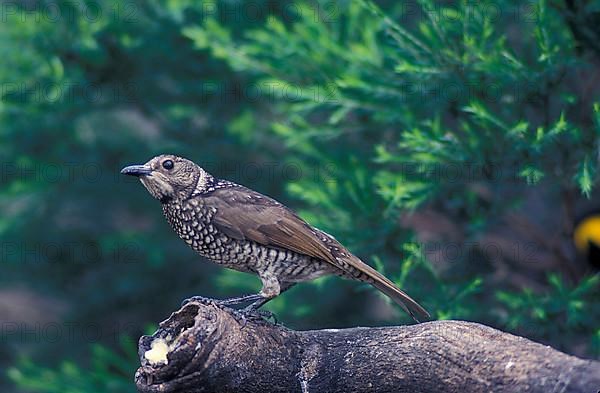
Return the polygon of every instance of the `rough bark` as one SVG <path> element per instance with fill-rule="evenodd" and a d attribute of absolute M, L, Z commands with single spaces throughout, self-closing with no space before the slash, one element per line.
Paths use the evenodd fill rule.
<path fill-rule="evenodd" d="M 307 331 L 298 332 L 257 318 L 244 319 L 235 311 L 208 300 L 188 303 L 162 323 L 155 335 L 140 338 L 139 349 L 141 365 L 134 378 L 139 392 L 238 392 L 257 393 L 280 392 L 394 392 L 523 392 L 558 393 L 575 392 L 596 393 L 600 388 L 600 362 L 576 358 L 537 343 L 475 323 L 458 321 L 438 321 L 409 326 Z M 167 362 L 152 363 L 146 357 L 161 351 L 158 342 L 164 344 Z"/>

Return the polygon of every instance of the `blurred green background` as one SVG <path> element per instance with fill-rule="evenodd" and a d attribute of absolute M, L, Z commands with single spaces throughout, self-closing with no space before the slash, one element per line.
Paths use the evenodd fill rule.
<path fill-rule="evenodd" d="M 600 279 L 585 253 L 577 252 L 571 237 L 579 217 L 599 207 L 596 188 L 600 127 L 600 2 L 596 1 L 318 1 L 156 0 L 138 1 L 0 1 L 0 129 L 1 180 L 0 368 L 0 390 L 15 392 L 134 392 L 133 375 L 137 366 L 136 341 L 192 295 L 228 298 L 260 289 L 257 278 L 214 266 L 201 259 L 169 229 L 159 206 L 136 180 L 118 175 L 124 165 L 144 162 L 156 154 L 167 152 L 188 157 L 215 174 L 268 194 L 295 209 L 312 224 L 336 236 L 348 248 L 386 274 L 440 319 L 461 319 L 480 322 L 527 337 L 581 357 L 600 359 Z M 366 285 L 332 277 L 297 286 L 267 306 L 287 326 L 299 329 L 411 323 L 407 315 Z"/>

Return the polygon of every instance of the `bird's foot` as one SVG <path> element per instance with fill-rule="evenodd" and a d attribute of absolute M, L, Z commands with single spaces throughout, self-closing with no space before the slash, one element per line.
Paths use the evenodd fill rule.
<path fill-rule="evenodd" d="M 270 311 L 259 309 L 265 302 L 265 298 L 257 294 L 255 295 L 250 295 L 228 299 L 213 299 L 201 296 L 193 296 L 183 301 L 181 307 L 194 302 L 205 304 L 211 303 L 219 306 L 228 307 L 252 301 L 254 302 L 247 307 L 240 309 L 234 311 L 243 329 L 245 327 L 248 320 L 262 321 L 265 320 L 272 320 L 276 325 L 278 322 L 276 316 Z"/>
<path fill-rule="evenodd" d="M 252 302 L 254 303 L 264 298 L 258 294 L 250 294 L 252 295 L 247 295 L 239 297 L 227 299 L 219 300 L 217 302 L 222 305 L 227 306 L 237 305 L 245 303 Z"/>
<path fill-rule="evenodd" d="M 238 311 L 240 314 L 251 317 L 256 318 L 267 320 L 272 320 L 276 325 L 277 321 L 275 314 L 267 310 L 258 309 L 255 305 L 256 304 L 252 304 L 243 309 Z"/>
<path fill-rule="evenodd" d="M 182 301 L 181 306 L 182 307 L 188 304 L 189 303 L 194 302 L 206 304 L 207 303 L 218 303 L 218 300 L 213 299 L 201 296 L 193 296 L 191 297 L 186 299 Z"/>
<path fill-rule="evenodd" d="M 227 307 L 250 302 L 256 302 L 263 299 L 261 295 L 255 294 L 227 299 L 214 299 L 208 298 L 201 296 L 193 296 L 189 298 L 184 300 L 181 305 L 182 307 L 191 302 L 209 303 L 208 302 L 217 304 L 221 306 L 227 306 Z"/>
<path fill-rule="evenodd" d="M 245 308 L 240 310 L 236 310 L 235 313 L 241 325 L 241 329 L 245 328 L 248 321 L 265 321 L 272 320 L 274 324 L 277 324 L 277 317 L 270 311 Z"/>

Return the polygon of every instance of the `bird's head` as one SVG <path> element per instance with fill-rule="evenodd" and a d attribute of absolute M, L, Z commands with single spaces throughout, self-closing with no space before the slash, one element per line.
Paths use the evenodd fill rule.
<path fill-rule="evenodd" d="M 153 158 L 143 165 L 133 165 L 122 168 L 121 173 L 138 177 L 144 186 L 153 197 L 164 203 L 175 200 L 182 200 L 188 198 L 197 187 L 203 187 L 207 180 L 209 175 L 200 167 L 191 161 L 174 155 L 164 154 Z"/>

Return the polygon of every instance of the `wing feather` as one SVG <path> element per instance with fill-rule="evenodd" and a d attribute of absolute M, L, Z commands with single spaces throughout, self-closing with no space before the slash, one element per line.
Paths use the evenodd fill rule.
<path fill-rule="evenodd" d="M 233 238 L 240 240 L 245 239 L 269 246 L 275 246 L 325 260 L 335 265 L 335 258 L 325 244 L 320 241 L 315 230 L 288 208 L 274 200 L 242 186 L 217 190 L 205 197 L 207 205 L 215 207 L 217 211 L 212 222 L 217 228 Z"/>

